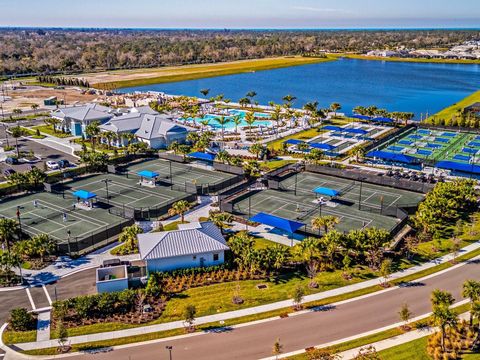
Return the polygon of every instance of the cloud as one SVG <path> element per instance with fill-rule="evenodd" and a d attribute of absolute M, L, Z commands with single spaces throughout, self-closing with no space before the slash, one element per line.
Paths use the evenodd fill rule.
<path fill-rule="evenodd" d="M 324 12 L 326 13 L 339 12 L 345 13 L 349 11 L 347 11 L 343 9 L 331 8 L 322 8 L 303 6 L 293 6 L 292 9 L 297 10 L 307 11 L 314 12 Z"/>

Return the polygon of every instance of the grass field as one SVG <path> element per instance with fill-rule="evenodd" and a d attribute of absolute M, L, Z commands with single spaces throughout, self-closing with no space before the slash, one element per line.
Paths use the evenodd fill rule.
<path fill-rule="evenodd" d="M 361 196 L 359 182 L 306 172 L 284 179 L 281 184 L 282 190 L 265 190 L 253 193 L 248 197 L 234 203 L 234 212 L 245 217 L 252 216 L 260 212 L 264 212 L 292 220 L 299 221 L 306 224 L 308 232 L 312 232 L 310 225 L 311 220 L 316 216 L 332 215 L 340 218 L 340 223 L 335 227 L 340 231 L 346 231 L 366 227 L 375 227 L 391 229 L 397 224 L 397 218 L 379 214 L 389 207 L 419 202 L 424 196 L 411 192 L 364 183 L 361 187 Z M 312 189 L 322 186 L 340 191 L 340 197 L 338 201 L 328 201 L 320 207 Z M 362 206 L 358 206 L 360 195 Z M 298 193 L 293 192 L 296 186 Z"/>
<path fill-rule="evenodd" d="M 48 125 L 41 125 L 37 126 L 31 127 L 31 129 L 36 130 L 38 129 L 40 132 L 45 134 L 60 138 L 65 138 L 72 137 L 72 134 L 68 133 L 64 133 L 59 131 L 54 132 L 52 126 Z"/>
<path fill-rule="evenodd" d="M 453 104 L 450 106 L 431 116 L 428 119 L 434 118 L 448 120 L 446 119 L 451 119 L 453 115 L 455 115 L 457 111 L 461 110 L 466 107 L 480 101 L 480 90 L 463 99 L 457 103 Z"/>
<path fill-rule="evenodd" d="M 120 70 L 107 72 L 84 74 L 83 77 L 97 88 L 109 88 L 114 87 L 119 88 L 180 81 L 249 72 L 265 70 L 330 61 L 336 59 L 331 57 L 323 58 L 292 56 L 290 57 L 281 57 L 238 61 L 212 64 L 190 65 L 148 69 Z"/>

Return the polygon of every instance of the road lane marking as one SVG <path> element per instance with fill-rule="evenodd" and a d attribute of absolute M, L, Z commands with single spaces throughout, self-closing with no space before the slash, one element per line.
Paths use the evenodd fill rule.
<path fill-rule="evenodd" d="M 26 290 L 28 298 L 30 302 L 32 309 L 35 310 L 36 308 L 32 297 L 30 292 L 29 288 L 24 289 Z"/>
<path fill-rule="evenodd" d="M 48 301 L 49 305 L 52 305 L 52 301 L 50 296 L 47 290 L 45 285 L 43 283 L 42 287 L 44 291 Z"/>

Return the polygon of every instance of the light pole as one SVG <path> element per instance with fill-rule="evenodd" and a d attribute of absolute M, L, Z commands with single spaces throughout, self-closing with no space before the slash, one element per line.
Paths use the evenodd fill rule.
<path fill-rule="evenodd" d="M 169 351 L 169 360 L 172 360 L 172 354 L 173 346 L 168 346 L 164 347 Z"/>
<path fill-rule="evenodd" d="M 112 181 L 108 179 L 104 179 L 103 182 L 105 183 L 106 191 L 106 196 L 108 205 L 110 205 L 109 198 L 109 194 L 108 183 Z"/>
<path fill-rule="evenodd" d="M 67 234 L 68 250 L 69 256 L 71 259 L 71 231 L 69 230 L 67 230 Z"/>

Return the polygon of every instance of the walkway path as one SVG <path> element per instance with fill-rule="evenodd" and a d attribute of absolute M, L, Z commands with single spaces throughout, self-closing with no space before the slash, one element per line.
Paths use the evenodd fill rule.
<path fill-rule="evenodd" d="M 183 321 L 175 321 L 173 322 L 165 323 L 129 329 L 89 335 L 73 337 L 69 339 L 72 344 L 113 339 L 114 338 L 125 337 L 181 328 L 184 326 Z M 292 306 L 292 299 L 249 308 L 200 317 L 196 320 L 196 324 L 202 324 L 214 322 L 219 322 L 230 319 L 286 308 Z M 377 278 L 359 283 L 306 296 L 305 295 L 304 302 L 310 302 L 327 298 L 367 288 L 375 285 L 379 285 L 382 279 Z M 403 277 L 435 266 L 452 260 L 454 256 L 450 254 L 415 267 L 392 274 L 390 278 L 391 280 Z M 19 348 L 27 350 L 56 346 L 53 341 L 41 341 L 41 342 L 18 344 Z M 462 263 L 424 278 L 426 279 L 446 273 L 458 269 L 466 264 Z M 462 253 L 474 250 L 480 248 L 480 241 L 463 248 Z M 397 287 L 392 288 L 364 296 L 366 297 L 373 296 L 396 289 Z M 319 311 L 317 309 L 296 313 L 300 314 Z"/>
<path fill-rule="evenodd" d="M 50 309 L 46 309 L 44 310 L 39 312 L 37 316 L 37 341 L 46 341 L 50 340 L 50 329 L 51 315 L 51 311 Z"/>
<path fill-rule="evenodd" d="M 82 149 L 81 145 L 70 141 L 76 138 L 75 137 L 63 138 L 59 138 L 42 132 L 41 134 L 46 137 L 43 139 L 36 139 L 29 137 L 28 139 L 47 146 L 62 152 L 68 153 L 78 158 L 78 156 L 74 154 L 74 151 L 81 151 Z"/>

